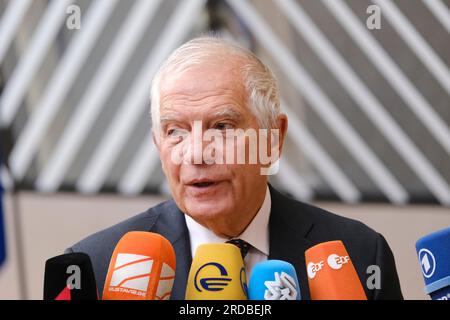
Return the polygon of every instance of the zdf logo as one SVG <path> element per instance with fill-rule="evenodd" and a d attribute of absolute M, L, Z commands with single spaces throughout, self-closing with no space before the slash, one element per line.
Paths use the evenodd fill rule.
<path fill-rule="evenodd" d="M 340 256 L 336 254 L 330 254 L 327 259 L 327 262 L 328 266 L 334 270 L 338 270 L 342 268 L 343 265 L 348 263 L 350 260 L 349 256 Z M 317 263 L 311 262 L 307 265 L 307 270 L 308 276 L 310 279 L 314 279 L 317 273 L 318 272 L 323 269 L 324 265 L 324 261 L 323 260 Z"/>
<path fill-rule="evenodd" d="M 318 272 L 322 269 L 324 265 L 324 261 L 321 261 L 317 263 L 312 262 L 308 263 L 307 268 L 308 277 L 311 279 L 315 278 L 317 272 Z"/>
<path fill-rule="evenodd" d="M 341 269 L 343 265 L 348 263 L 350 260 L 349 256 L 339 256 L 336 254 L 330 254 L 327 260 L 328 265 L 332 268 L 332 269 L 337 270 Z"/>

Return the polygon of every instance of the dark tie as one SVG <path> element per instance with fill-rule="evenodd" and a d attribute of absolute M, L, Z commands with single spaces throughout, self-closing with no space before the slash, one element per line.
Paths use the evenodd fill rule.
<path fill-rule="evenodd" d="M 243 260 L 251 247 L 251 245 L 245 241 L 241 239 L 233 239 L 226 242 L 236 246 L 240 249 Z"/>

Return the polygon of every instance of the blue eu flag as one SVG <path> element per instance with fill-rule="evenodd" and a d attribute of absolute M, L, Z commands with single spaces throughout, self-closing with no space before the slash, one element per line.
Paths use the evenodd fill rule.
<path fill-rule="evenodd" d="M 6 256 L 5 234 L 4 231 L 3 212 L 3 189 L 0 180 L 0 265 L 2 265 L 5 260 Z"/>

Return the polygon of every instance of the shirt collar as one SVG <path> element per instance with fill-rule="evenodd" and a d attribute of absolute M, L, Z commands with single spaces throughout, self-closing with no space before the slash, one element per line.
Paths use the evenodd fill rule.
<path fill-rule="evenodd" d="M 251 222 L 240 236 L 236 237 L 249 243 L 253 247 L 267 256 L 269 255 L 269 237 L 268 226 L 271 208 L 271 198 L 269 189 L 267 186 L 265 197 L 260 209 Z M 205 243 L 223 243 L 230 239 L 227 238 L 219 237 L 210 230 L 201 225 L 185 213 L 186 222 L 189 233 L 191 244 L 191 252 L 193 257 L 198 246 Z"/>

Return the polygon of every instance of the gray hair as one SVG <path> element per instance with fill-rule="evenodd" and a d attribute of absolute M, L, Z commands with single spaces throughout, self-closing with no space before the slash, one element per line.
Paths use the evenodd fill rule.
<path fill-rule="evenodd" d="M 267 66 L 255 55 L 251 52 L 227 40 L 215 37 L 207 36 L 192 39 L 181 46 L 172 53 L 162 65 L 153 78 L 151 90 L 151 116 L 153 127 L 153 132 L 159 140 L 160 128 L 160 85 L 164 76 L 171 74 L 180 74 L 191 67 L 198 66 L 208 61 L 220 61 L 221 58 L 226 64 L 233 57 L 244 62 L 240 66 L 240 68 L 247 96 L 247 100 L 250 110 L 257 119 L 261 127 L 266 129 L 277 127 L 277 119 L 280 112 L 280 103 L 278 87 L 275 77 Z"/>

